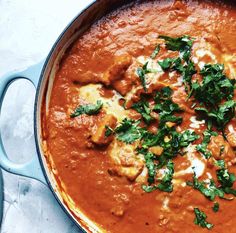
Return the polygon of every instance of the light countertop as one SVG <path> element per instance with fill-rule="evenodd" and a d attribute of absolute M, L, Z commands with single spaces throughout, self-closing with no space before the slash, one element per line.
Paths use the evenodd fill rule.
<path fill-rule="evenodd" d="M 0 0 L 0 77 L 7 72 L 25 68 L 36 63 L 45 58 L 54 42 L 63 29 L 78 12 L 93 0 Z M 77 228 L 66 215 L 59 206 L 49 188 L 37 181 L 3 172 L 4 180 L 4 215 L 1 229 L 1 233 L 79 233 Z M 35 89 L 32 84 L 27 81 L 19 80 L 12 84 L 8 90 L 3 104 L 0 123 L 3 141 L 8 155 L 13 161 L 20 162 L 28 161 L 31 157 L 36 155 L 33 133 L 33 108 Z"/>

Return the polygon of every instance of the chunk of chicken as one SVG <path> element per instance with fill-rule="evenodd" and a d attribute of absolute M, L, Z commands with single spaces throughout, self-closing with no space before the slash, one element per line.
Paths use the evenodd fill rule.
<path fill-rule="evenodd" d="M 112 114 L 107 114 L 102 120 L 98 125 L 98 126 L 94 134 L 93 134 L 91 138 L 92 142 L 93 142 L 98 145 L 106 145 L 110 143 L 113 139 L 113 137 L 112 135 L 106 136 L 106 126 L 112 128 L 114 128 L 116 124 L 117 120 Z"/>
<path fill-rule="evenodd" d="M 144 167 L 144 162 L 140 155 L 137 155 L 135 151 L 135 147 L 133 145 L 127 144 L 124 143 L 117 140 L 114 140 L 110 145 L 108 150 L 108 154 L 110 157 L 112 162 L 111 163 L 111 167 L 109 170 L 110 174 L 119 176 L 126 177 L 128 180 L 133 181 L 140 175 Z"/>
<path fill-rule="evenodd" d="M 81 83 L 81 84 L 102 83 L 106 85 L 107 86 L 111 85 L 111 83 L 119 79 L 121 79 L 126 71 L 132 63 L 132 57 L 128 55 L 122 55 L 114 58 L 114 60 L 113 64 L 109 67 L 105 73 L 96 73 L 90 70 L 80 75 L 78 81 L 77 79 L 74 81 Z"/>
<path fill-rule="evenodd" d="M 114 62 L 103 75 L 101 80 L 102 80 L 103 83 L 107 85 L 111 85 L 111 83 L 117 80 L 122 78 L 124 75 L 124 74 L 129 67 L 132 63 L 132 57 L 128 55 L 124 55 L 116 57 L 115 56 Z"/>
<path fill-rule="evenodd" d="M 208 148 L 212 153 L 213 157 L 218 160 L 221 159 L 225 159 L 227 162 L 232 160 L 235 158 L 235 154 L 230 145 L 223 137 L 224 136 L 219 135 L 217 136 L 215 136 L 211 137 L 211 140 L 209 144 L 208 143 Z"/>
<path fill-rule="evenodd" d="M 236 133 L 234 132 L 230 132 L 232 133 L 229 133 L 226 137 L 228 141 L 228 143 L 229 143 L 231 147 L 236 148 Z"/>
<path fill-rule="evenodd" d="M 96 83 L 100 83 L 101 81 L 101 77 L 102 77 L 100 73 L 98 73 L 98 74 L 91 71 L 88 71 L 80 75 L 78 81 L 76 78 L 75 83 L 85 84 Z"/>
<path fill-rule="evenodd" d="M 159 146 L 152 146 L 154 147 L 150 147 L 149 150 L 150 152 L 154 154 L 159 156 L 160 155 L 162 154 L 163 150 L 163 148 Z"/>

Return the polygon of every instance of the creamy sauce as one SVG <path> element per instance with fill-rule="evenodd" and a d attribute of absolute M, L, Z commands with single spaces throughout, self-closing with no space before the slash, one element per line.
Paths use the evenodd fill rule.
<path fill-rule="evenodd" d="M 147 194 L 141 189 L 141 185 L 147 181 L 147 170 L 143 156 L 135 152 L 136 144 L 126 145 L 114 138 L 103 145 L 94 142 L 93 136 L 97 133 L 100 126 L 105 119 L 112 124 L 119 124 L 125 117 L 139 119 L 140 115 L 128 106 L 140 98 L 142 88 L 136 71 L 138 67 L 149 61 L 148 68 L 156 71 L 147 75 L 147 88 L 150 93 L 164 86 L 171 86 L 174 91 L 174 99 L 185 111 L 183 115 L 183 122 L 178 129 L 182 131 L 189 129 L 194 131 L 201 135 L 206 128 L 206 121 L 197 119 L 191 108 L 191 103 L 185 103 L 186 95 L 183 86 L 183 78 L 175 72 L 171 72 L 167 75 L 156 62 L 165 60 L 166 56 L 176 56 L 176 52 L 160 53 L 156 59 L 149 59 L 157 43 L 159 35 L 166 35 L 174 37 L 188 35 L 195 38 L 192 54 L 192 60 L 200 70 L 206 64 L 224 63 L 227 76 L 232 79 L 236 76 L 236 7 L 232 4 L 215 1 L 180 1 L 166 0 L 135 4 L 124 9 L 115 11 L 95 24 L 79 39 L 65 56 L 56 75 L 52 91 L 48 116 L 44 116 L 43 131 L 45 146 L 45 154 L 50 157 L 47 162 L 53 161 L 53 168 L 66 204 L 74 215 L 79 219 L 77 212 L 81 210 L 89 219 L 93 221 L 106 232 L 117 233 L 142 233 L 146 232 L 171 233 L 208 232 L 208 230 L 195 225 L 194 220 L 193 208 L 198 207 L 206 213 L 208 221 L 215 225 L 211 232 L 220 233 L 235 233 L 236 210 L 236 201 L 217 199 L 220 204 L 220 210 L 217 214 L 212 211 L 213 202 L 209 201 L 198 191 L 186 185 L 186 180 L 191 180 L 194 172 L 199 179 L 208 180 L 215 177 L 215 170 L 196 150 L 197 141 L 185 148 L 185 155 L 175 157 L 174 189 L 172 193 L 167 193 L 157 190 Z M 104 104 L 99 114 L 89 116 L 84 114 L 72 119 L 69 115 L 77 106 L 87 104 L 96 104 L 97 100 L 101 100 Z M 235 152 L 231 150 L 231 154 L 225 154 L 231 172 L 236 173 L 235 160 Z M 226 128 L 226 133 L 236 134 L 236 123 L 234 119 Z M 165 171 L 164 167 L 157 175 L 161 178 Z M 124 108 L 125 104 L 129 107 Z"/>

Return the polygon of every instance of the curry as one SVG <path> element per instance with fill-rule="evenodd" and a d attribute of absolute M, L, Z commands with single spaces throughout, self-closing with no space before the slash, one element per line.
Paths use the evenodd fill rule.
<path fill-rule="evenodd" d="M 236 165 L 236 121 L 235 117 L 236 97 L 235 93 L 236 63 L 236 4 L 220 1 L 167 1 L 136 2 L 114 11 L 97 22 L 65 53 L 57 71 L 51 94 L 48 114 L 43 113 L 43 135 L 45 155 L 60 188 L 64 201 L 78 219 L 75 210 L 80 210 L 106 232 L 118 233 L 171 232 L 201 232 L 236 233 L 236 227 Z"/>

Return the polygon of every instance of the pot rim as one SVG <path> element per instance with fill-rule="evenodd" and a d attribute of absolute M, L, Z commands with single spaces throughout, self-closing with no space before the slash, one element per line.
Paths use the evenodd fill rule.
<path fill-rule="evenodd" d="M 38 82 L 36 90 L 34 106 L 34 137 L 36 145 L 36 148 L 37 154 L 42 172 L 45 178 L 47 184 L 62 209 L 66 214 L 76 225 L 82 232 L 86 233 L 88 231 L 83 226 L 73 215 L 66 206 L 60 199 L 55 191 L 51 182 L 48 176 L 44 162 L 42 157 L 44 156 L 41 152 L 40 147 L 41 149 L 41 139 L 39 134 L 38 136 L 38 132 L 39 126 L 37 121 L 37 117 L 40 110 L 41 112 L 41 105 L 39 109 L 38 107 L 39 99 L 41 93 L 41 89 L 42 81 L 44 80 L 45 76 L 45 72 L 50 59 L 59 43 L 66 33 L 70 28 L 84 12 L 93 6 L 96 2 L 96 0 L 94 0 L 86 6 L 70 21 L 57 38 L 50 50 L 46 58 L 41 71 Z"/>

